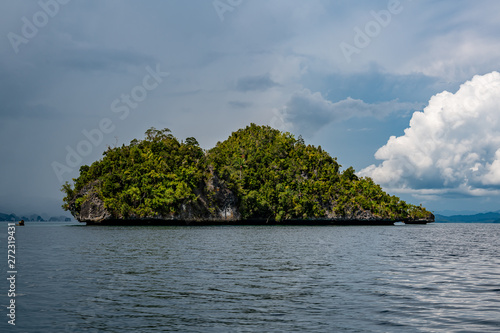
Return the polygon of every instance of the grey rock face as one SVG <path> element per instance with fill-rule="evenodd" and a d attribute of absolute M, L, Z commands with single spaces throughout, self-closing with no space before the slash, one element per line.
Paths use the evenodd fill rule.
<path fill-rule="evenodd" d="M 198 198 L 195 202 L 186 203 L 182 205 L 178 214 L 148 216 L 144 217 L 132 216 L 123 217 L 112 214 L 105 206 L 104 202 L 100 199 L 97 193 L 98 181 L 90 183 L 84 187 L 82 189 L 69 205 L 69 209 L 73 215 L 78 221 L 96 224 L 114 221 L 138 221 L 142 220 L 157 221 L 202 222 L 225 222 L 238 221 L 242 218 L 237 205 L 237 197 L 218 177 L 211 169 L 210 176 L 195 192 Z M 79 208 L 77 208 L 77 202 L 83 200 Z"/>
<path fill-rule="evenodd" d="M 181 206 L 177 214 L 147 216 L 143 217 L 135 216 L 123 216 L 115 215 L 106 208 L 104 202 L 99 198 L 97 189 L 100 181 L 95 181 L 85 186 L 69 205 L 69 210 L 78 221 L 93 224 L 124 223 L 132 222 L 157 223 L 176 223 L 189 224 L 242 222 L 241 215 L 239 211 L 237 196 L 225 184 L 211 168 L 208 178 L 194 191 L 197 197 L 196 201 L 186 203 Z M 430 214 L 428 217 L 414 220 L 401 218 L 390 219 L 377 216 L 368 210 L 359 210 L 352 212 L 345 216 L 334 215 L 333 209 L 327 209 L 328 213 L 325 217 L 288 221 L 290 223 L 325 224 L 365 224 L 369 225 L 386 224 L 391 224 L 397 221 L 413 224 L 424 224 L 434 222 L 434 215 Z M 253 219 L 253 223 L 268 223 L 265 217 Z M 76 205 L 80 201 L 80 210 Z M 287 220 L 282 222 L 286 224 Z"/>

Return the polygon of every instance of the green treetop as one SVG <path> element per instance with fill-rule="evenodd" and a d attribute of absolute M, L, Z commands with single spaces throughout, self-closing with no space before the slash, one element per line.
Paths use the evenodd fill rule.
<path fill-rule="evenodd" d="M 210 193 L 206 188 L 207 180 L 215 174 L 226 187 L 236 195 L 241 219 L 258 219 L 272 221 L 307 219 L 349 218 L 361 211 L 369 211 L 375 216 L 382 219 L 418 219 L 427 217 L 430 213 L 420 206 L 414 206 L 384 192 L 371 178 L 359 178 L 351 166 L 341 173 L 338 161 L 320 148 L 305 144 L 300 136 L 297 140 L 291 133 L 284 133 L 270 127 L 252 124 L 233 133 L 228 139 L 206 152 L 200 148 L 196 139 L 191 137 L 180 143 L 168 130 L 149 129 L 144 140 L 134 140 L 127 146 L 107 149 L 102 160 L 80 168 L 80 176 L 74 180 L 73 186 L 67 183 L 62 187 L 66 195 L 64 208 L 78 212 L 79 206 L 86 200 L 85 196 L 77 196 L 87 186 L 92 186 L 108 210 L 117 218 L 158 217 L 176 214 L 183 207 L 200 199 L 200 193 Z"/>

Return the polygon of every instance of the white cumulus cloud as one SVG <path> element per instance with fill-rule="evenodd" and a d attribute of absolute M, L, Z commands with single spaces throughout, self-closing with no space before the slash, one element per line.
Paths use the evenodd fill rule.
<path fill-rule="evenodd" d="M 376 152 L 375 157 L 383 162 L 378 165 L 372 165 L 360 171 L 361 175 L 371 177 L 377 182 L 389 188 L 398 189 L 414 190 L 423 194 L 451 192 L 464 193 L 472 195 L 482 195 L 497 192 L 500 188 L 500 73 L 494 72 L 481 76 L 476 76 L 462 85 L 455 94 L 445 91 L 432 97 L 423 112 L 415 112 L 410 121 L 410 127 L 406 129 L 402 137 L 391 136 L 387 143 Z"/>

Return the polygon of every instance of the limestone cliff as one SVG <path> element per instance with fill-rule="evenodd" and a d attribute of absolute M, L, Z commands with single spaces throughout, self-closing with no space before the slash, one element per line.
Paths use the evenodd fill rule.
<path fill-rule="evenodd" d="M 241 217 L 237 205 L 237 199 L 233 192 L 227 188 L 214 172 L 210 168 L 210 176 L 200 187 L 196 189 L 197 201 L 181 205 L 180 213 L 165 215 L 137 216 L 132 214 L 127 216 L 111 213 L 105 206 L 104 202 L 98 195 L 99 181 L 95 181 L 83 187 L 80 191 L 69 204 L 69 210 L 78 221 L 90 224 L 150 223 L 163 224 L 187 224 L 195 222 L 201 223 L 234 222 L 239 221 Z"/>
<path fill-rule="evenodd" d="M 80 168 L 80 174 L 73 185 L 67 183 L 62 187 L 66 195 L 64 208 L 70 211 L 77 220 L 93 224 L 128 223 L 147 224 L 233 223 L 330 224 L 391 224 L 397 221 L 409 223 L 426 223 L 434 221 L 434 216 L 423 207 L 409 204 L 397 197 L 387 193 L 370 178 L 357 177 L 352 166 L 340 172 L 341 165 L 320 147 L 305 144 L 304 140 L 268 127 L 252 124 L 246 128 L 232 133 L 230 137 L 209 150 L 202 150 L 195 138 L 190 137 L 182 141 L 176 139 L 168 129 L 161 130 L 151 129 L 146 132 L 146 140 L 132 140 L 130 144 L 108 149 L 101 160 Z"/>
<path fill-rule="evenodd" d="M 96 190 L 100 185 L 98 181 L 93 182 L 84 187 L 74 198 L 70 205 L 70 211 L 78 221 L 90 224 L 159 224 L 166 225 L 173 224 L 177 225 L 202 224 L 264 224 L 275 223 L 264 216 L 243 220 L 239 211 L 237 198 L 210 168 L 211 177 L 197 191 L 198 196 L 196 202 L 183 205 L 178 214 L 148 216 L 140 217 L 132 215 L 128 216 L 114 215 L 106 208 L 103 201 L 99 197 Z M 368 210 L 359 210 L 347 215 L 341 216 L 334 214 L 334 210 L 332 206 L 325 217 L 313 218 L 292 219 L 280 222 L 280 224 L 299 224 L 322 225 L 328 224 L 337 225 L 392 225 L 396 220 L 410 224 L 425 224 L 434 222 L 434 215 L 430 213 L 425 217 L 417 218 L 409 218 L 401 216 L 392 218 L 386 218 L 379 216 Z M 79 199 L 81 203 L 78 210 L 75 204 Z"/>

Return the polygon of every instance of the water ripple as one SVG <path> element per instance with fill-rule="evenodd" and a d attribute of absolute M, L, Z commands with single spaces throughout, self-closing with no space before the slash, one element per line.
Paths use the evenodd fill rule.
<path fill-rule="evenodd" d="M 72 227 L 58 224 L 19 229 L 19 315 L 18 328 L 25 332 L 49 331 L 54 332 L 156 332 L 171 331 L 196 332 L 497 332 L 500 325 L 500 243 L 500 225 L 475 224 L 471 225 L 452 224 L 396 227 L 273 227 L 259 226 L 231 227 Z M 4 306 L 8 300 L 4 294 L 1 299 Z"/>

